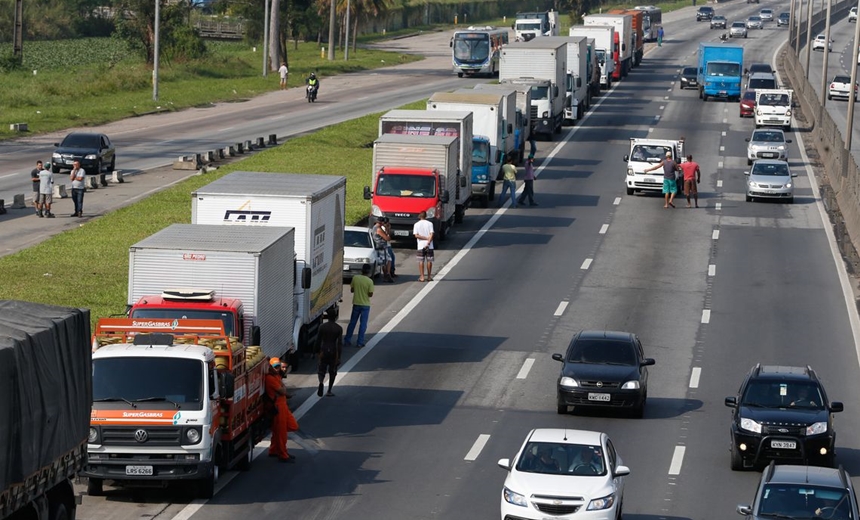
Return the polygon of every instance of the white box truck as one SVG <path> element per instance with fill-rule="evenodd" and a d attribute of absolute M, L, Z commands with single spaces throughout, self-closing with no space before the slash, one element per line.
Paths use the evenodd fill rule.
<path fill-rule="evenodd" d="M 502 161 L 506 161 L 508 156 L 513 156 L 515 164 L 521 159 L 519 153 L 521 148 L 517 130 L 516 103 L 517 94 L 515 89 L 509 86 L 502 86 L 496 85 L 496 90 L 489 90 L 470 88 L 458 89 L 453 93 L 473 96 L 477 103 L 489 102 L 495 107 L 497 99 L 501 101 L 501 108 L 504 142 L 498 147 L 504 154 Z M 484 97 L 488 95 L 492 97 Z"/>
<path fill-rule="evenodd" d="M 565 85 L 567 100 L 565 104 L 565 124 L 571 125 L 577 120 L 581 119 L 589 105 L 590 99 L 588 84 L 588 57 L 587 38 L 583 36 L 567 36 L 565 37 L 555 37 L 551 40 L 563 41 L 567 47 L 567 66 L 566 70 L 567 78 Z"/>
<path fill-rule="evenodd" d="M 213 313 L 219 310 L 209 300 L 197 301 L 192 297 L 183 302 L 171 300 L 169 294 L 198 294 L 209 299 L 212 290 L 220 297 L 242 300 L 238 312 L 245 337 L 259 336 L 259 345 L 266 355 L 280 357 L 295 349 L 293 334 L 294 297 L 292 289 L 295 269 L 293 240 L 294 230 L 289 227 L 226 228 L 213 225 L 173 224 L 131 246 L 129 252 L 128 303 L 132 305 L 153 295 L 168 295 L 167 299 L 157 296 L 142 306 L 140 314 L 132 314 L 131 318 L 142 323 L 152 319 L 217 319 L 223 323 L 229 335 L 239 335 L 232 327 L 230 307 L 222 308 L 221 316 Z"/>
<path fill-rule="evenodd" d="M 516 14 L 516 19 L 513 28 L 515 32 L 515 41 L 529 41 L 537 37 L 546 36 L 559 36 L 559 12 L 551 10 L 550 11 L 534 12 L 521 12 Z"/>
<path fill-rule="evenodd" d="M 529 141 L 531 133 L 531 121 L 530 117 L 531 95 L 531 88 L 524 85 L 480 83 L 474 86 L 474 90 L 499 92 L 506 96 L 513 92 L 516 100 L 516 120 L 514 124 L 514 131 L 517 154 L 515 160 L 515 164 L 520 164 L 525 157 L 525 144 Z"/>
<path fill-rule="evenodd" d="M 595 45 L 594 49 L 600 69 L 599 74 L 600 77 L 599 82 L 602 89 L 607 90 L 611 88 L 616 66 L 613 55 L 615 35 L 615 31 L 613 26 L 592 25 L 592 26 L 579 25 L 570 27 L 569 32 L 569 36 L 583 36 L 594 39 Z"/>
<path fill-rule="evenodd" d="M 632 16 L 628 14 L 592 14 L 583 17 L 583 21 L 586 26 L 595 25 L 612 26 L 615 31 L 615 42 L 618 46 L 618 59 L 615 65 L 621 69 L 616 71 L 615 79 L 625 78 L 633 66 L 633 56 L 635 44 L 635 35 L 633 31 L 633 23 Z"/>
<path fill-rule="evenodd" d="M 534 130 L 536 134 L 551 137 L 553 133 L 560 133 L 564 117 L 564 105 L 566 98 L 567 54 L 567 43 L 554 38 L 540 38 L 525 42 L 516 42 L 503 47 L 501 55 L 500 83 L 515 83 L 519 80 L 536 82 L 532 85 L 531 118 L 534 122 Z"/>
<path fill-rule="evenodd" d="M 292 332 L 298 355 L 311 353 L 316 344 L 318 329 L 326 312 L 330 310 L 337 313 L 343 290 L 343 251 L 346 178 L 342 176 L 236 171 L 192 192 L 192 223 L 241 227 L 243 231 L 251 227 L 295 227 L 296 272 L 303 274 L 296 277 L 293 290 L 297 308 Z"/>
<path fill-rule="evenodd" d="M 456 221 L 457 214 L 463 212 L 470 197 L 466 176 L 459 171 L 458 162 L 460 141 L 458 137 L 426 136 L 387 134 L 379 137 L 374 143 L 371 184 L 364 187 L 364 198 L 372 203 L 371 212 L 372 216 L 389 218 L 394 238 L 412 239 L 412 230 L 420 212 L 427 211 L 427 220 L 434 224 L 434 247 L 438 247 Z"/>

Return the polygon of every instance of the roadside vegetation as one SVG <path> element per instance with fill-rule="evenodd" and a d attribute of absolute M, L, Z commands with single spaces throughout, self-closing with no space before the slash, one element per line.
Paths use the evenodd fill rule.
<path fill-rule="evenodd" d="M 289 140 L 282 144 L 221 168 L 211 173 L 195 176 L 131 205 L 85 223 L 77 229 L 64 232 L 28 249 L 0 258 L 0 299 L 18 299 L 66 306 L 90 308 L 95 319 L 125 312 L 128 272 L 128 250 L 131 245 L 174 223 L 191 223 L 191 192 L 233 171 L 241 170 L 286 173 L 284 165 L 290 165 L 287 173 L 304 173 L 340 175 L 347 177 L 346 225 L 355 225 L 364 220 L 369 212 L 369 203 L 363 199 L 363 187 L 370 182 L 372 163 L 372 143 L 377 137 L 380 112 L 322 129 L 312 134 Z M 424 109 L 426 100 L 399 107 L 405 109 Z M 74 277 L 70 273 L 70 259 L 74 259 Z"/>

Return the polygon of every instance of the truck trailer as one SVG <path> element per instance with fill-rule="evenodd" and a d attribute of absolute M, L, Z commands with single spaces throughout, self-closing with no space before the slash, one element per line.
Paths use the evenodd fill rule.
<path fill-rule="evenodd" d="M 583 21 L 586 26 L 595 25 L 611 26 L 615 29 L 614 38 L 614 55 L 616 63 L 616 69 L 614 73 L 613 79 L 619 80 L 627 76 L 633 65 L 633 51 L 635 43 L 633 28 L 632 16 L 628 14 L 621 15 L 617 14 L 607 14 L 597 14 L 587 15 L 583 17 Z"/>
<path fill-rule="evenodd" d="M 615 30 L 613 26 L 593 25 L 589 26 L 581 25 L 569 27 L 569 36 L 584 36 L 594 40 L 594 50 L 599 67 L 599 85 L 603 90 L 607 90 L 611 88 L 614 74 L 616 69 L 615 52 Z"/>
<path fill-rule="evenodd" d="M 531 82 L 532 99 L 531 118 L 534 122 L 534 133 L 551 139 L 552 134 L 561 132 L 564 116 L 564 106 L 566 98 L 567 58 L 567 43 L 555 38 L 540 38 L 527 42 L 519 42 L 510 44 L 502 49 L 500 77 L 500 83 L 514 83 L 524 81 Z"/>

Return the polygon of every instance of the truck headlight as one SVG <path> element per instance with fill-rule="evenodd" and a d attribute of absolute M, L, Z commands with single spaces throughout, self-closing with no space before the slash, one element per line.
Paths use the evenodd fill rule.
<path fill-rule="evenodd" d="M 185 439 L 187 442 L 183 444 L 197 444 L 201 439 L 201 434 L 199 428 L 188 428 L 185 432 Z"/>
<path fill-rule="evenodd" d="M 633 176 L 634 174 L 634 170 L 632 168 L 628 168 L 627 171 L 627 175 L 629 176 Z"/>
<path fill-rule="evenodd" d="M 436 210 L 435 206 L 431 207 L 426 210 L 426 214 L 427 218 L 435 218 L 436 214 Z"/>
<path fill-rule="evenodd" d="M 98 432 L 97 428 L 93 427 L 89 427 L 88 439 L 88 443 L 93 444 L 95 444 L 98 440 Z"/>
<path fill-rule="evenodd" d="M 372 205 L 371 212 L 372 215 L 376 217 L 382 217 L 384 216 L 384 212 L 376 205 Z"/>
<path fill-rule="evenodd" d="M 827 422 L 817 422 L 806 428 L 806 436 L 821 434 L 827 432 Z"/>
<path fill-rule="evenodd" d="M 577 381 L 573 378 L 569 377 L 562 377 L 559 384 L 563 387 L 574 388 L 579 386 Z"/>
<path fill-rule="evenodd" d="M 591 500 L 587 508 L 588 511 L 603 510 L 611 508 L 614 504 L 614 493 L 607 496 Z"/>
<path fill-rule="evenodd" d="M 743 430 L 755 433 L 761 433 L 762 429 L 761 424 L 751 419 L 746 418 L 742 418 L 740 422 L 740 428 Z"/>
<path fill-rule="evenodd" d="M 549 116 L 549 112 L 547 111 L 545 111 L 542 115 L 543 118 L 548 118 Z"/>
<path fill-rule="evenodd" d="M 527 501 L 524 495 L 514 492 L 506 487 L 503 490 L 503 496 L 506 502 L 511 504 L 520 506 L 527 507 Z"/>

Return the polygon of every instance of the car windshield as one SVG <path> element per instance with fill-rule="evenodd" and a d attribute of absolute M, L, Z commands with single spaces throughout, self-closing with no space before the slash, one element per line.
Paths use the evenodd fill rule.
<path fill-rule="evenodd" d="M 376 194 L 382 196 L 412 197 L 419 198 L 431 198 L 436 195 L 435 182 L 434 177 L 427 175 L 389 174 L 381 173 L 377 182 L 377 187 Z"/>
<path fill-rule="evenodd" d="M 99 149 L 100 147 L 100 138 L 98 135 L 76 134 L 68 134 L 61 144 L 62 147 L 80 148 Z"/>
<path fill-rule="evenodd" d="M 834 520 L 853 520 L 850 496 L 845 489 L 819 486 L 814 486 L 807 484 L 779 484 L 771 483 L 764 486 L 758 508 L 757 517 L 768 517 L 802 519 L 820 518 Z"/>
<path fill-rule="evenodd" d="M 789 98 L 787 94 L 767 93 L 769 94 L 761 94 L 759 97 L 758 104 L 761 106 L 789 106 Z"/>
<path fill-rule="evenodd" d="M 603 449 L 599 446 L 548 442 L 529 442 L 517 462 L 516 469 L 521 472 L 573 476 L 601 476 L 606 474 L 606 466 L 603 455 Z"/>
<path fill-rule="evenodd" d="M 743 98 L 744 101 L 750 101 L 755 102 L 755 92 L 753 91 L 748 91 L 744 93 Z"/>
<path fill-rule="evenodd" d="M 672 151 L 670 147 L 657 145 L 635 145 L 630 155 L 631 161 L 658 163 L 665 158 L 666 154 Z"/>
<path fill-rule="evenodd" d="M 682 75 L 687 77 L 696 76 L 697 74 L 697 69 L 693 67 L 687 67 L 683 69 L 682 74 Z"/>
<path fill-rule="evenodd" d="M 784 134 L 780 132 L 771 130 L 760 130 L 754 132 L 750 141 L 753 142 L 784 143 Z"/>
<path fill-rule="evenodd" d="M 823 399 L 818 386 L 807 382 L 754 380 L 750 382 L 745 391 L 741 401 L 742 406 L 765 408 L 791 408 L 819 410 L 823 409 Z"/>
<path fill-rule="evenodd" d="M 370 237 L 367 231 L 347 230 L 344 233 L 344 247 L 373 248 Z"/>
<path fill-rule="evenodd" d="M 768 15 L 772 14 L 772 10 L 770 9 L 762 9 L 761 12 L 762 15 Z"/>
<path fill-rule="evenodd" d="M 174 403 L 171 407 L 197 409 L 202 409 L 204 364 L 197 360 L 163 357 L 116 357 L 93 360 L 93 402 L 121 401 L 140 402 L 144 401 Z"/>
<path fill-rule="evenodd" d="M 749 21 L 753 22 L 760 21 L 761 21 L 761 18 L 758 16 L 751 16 L 750 18 L 749 16 Z"/>
<path fill-rule="evenodd" d="M 789 19 L 790 17 L 790 13 L 782 12 L 784 13 L 780 13 L 779 18 L 784 19 Z"/>
<path fill-rule="evenodd" d="M 750 74 L 757 73 L 771 73 L 773 72 L 770 65 L 764 64 L 752 64 L 748 70 Z"/>
<path fill-rule="evenodd" d="M 732 27 L 733 28 L 745 28 L 745 25 L 743 21 L 739 22 L 735 21 L 737 22 L 733 22 Z"/>
<path fill-rule="evenodd" d="M 629 341 L 620 341 L 604 339 L 580 339 L 573 344 L 567 361 L 574 363 L 603 364 L 631 366 L 637 365 L 633 344 Z"/>

